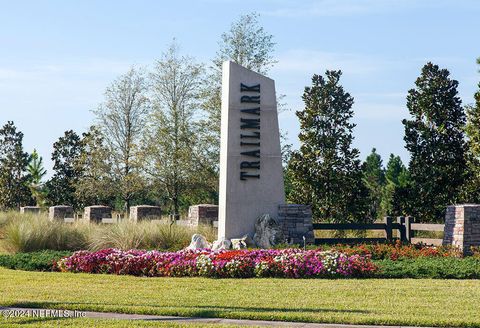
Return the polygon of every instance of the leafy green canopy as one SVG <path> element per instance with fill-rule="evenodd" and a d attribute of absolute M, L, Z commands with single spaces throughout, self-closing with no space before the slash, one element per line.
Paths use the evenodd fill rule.
<path fill-rule="evenodd" d="M 64 131 L 64 136 L 60 137 L 53 145 L 52 160 L 54 164 L 53 168 L 54 173 L 51 179 L 47 182 L 46 186 L 48 190 L 48 199 L 51 205 L 59 205 L 61 204 L 70 205 L 77 209 L 79 208 L 79 203 L 75 195 L 75 185 L 82 174 L 77 163 L 84 148 L 81 137 L 72 130 Z"/>
<path fill-rule="evenodd" d="M 427 63 L 423 68 L 420 76 L 416 81 L 414 89 L 409 90 L 407 98 L 407 106 L 411 116 L 410 120 L 404 119 L 406 149 L 412 154 L 409 169 L 412 181 L 411 196 L 412 214 L 424 221 L 442 221 L 446 206 L 456 202 L 459 198 L 460 189 L 463 183 L 466 170 L 465 152 L 466 148 L 464 137 L 465 115 L 457 90 L 458 82 L 450 78 L 450 74 L 447 69 L 442 69 L 431 63 Z"/>
<path fill-rule="evenodd" d="M 311 204 L 315 221 L 326 220 L 336 222 L 363 221 L 366 214 L 366 197 L 368 193 L 363 183 L 358 149 L 352 147 L 354 125 L 351 121 L 353 114 L 353 98 L 339 83 L 342 71 L 326 71 L 325 78 L 320 75 L 314 75 L 312 79 L 312 87 L 306 87 L 303 96 L 305 104 L 305 109 L 296 113 L 300 121 L 301 131 L 299 135 L 301 146 L 299 150 L 292 153 L 289 165 L 289 176 L 292 190 L 289 195 L 289 201 L 306 204 Z"/>

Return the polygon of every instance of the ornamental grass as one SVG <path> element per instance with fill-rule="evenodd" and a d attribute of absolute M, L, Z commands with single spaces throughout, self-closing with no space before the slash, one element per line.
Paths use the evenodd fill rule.
<path fill-rule="evenodd" d="M 202 226 L 192 227 L 162 222 L 143 221 L 139 222 L 134 222 L 126 220 L 115 224 L 106 224 L 86 223 L 78 221 L 74 223 L 66 223 L 57 220 L 51 221 L 45 213 L 39 214 L 21 214 L 17 212 L 2 212 L 0 216 L 0 240 L 3 248 L 10 253 L 31 252 L 46 250 L 67 251 L 89 250 L 94 251 L 109 248 L 116 248 L 125 250 L 132 249 L 152 249 L 173 251 L 181 249 L 189 245 L 192 234 L 200 233 L 210 240 L 215 240 L 216 234 L 213 227 Z"/>

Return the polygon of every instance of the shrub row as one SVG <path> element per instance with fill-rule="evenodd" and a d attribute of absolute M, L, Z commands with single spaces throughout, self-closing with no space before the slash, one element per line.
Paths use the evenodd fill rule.
<path fill-rule="evenodd" d="M 60 271 L 68 272 L 105 273 L 158 277 L 197 276 L 220 278 L 280 277 L 285 278 L 338 277 L 363 277 L 372 275 L 377 269 L 368 256 L 356 255 L 349 255 L 332 251 L 290 249 L 276 250 L 238 250 L 234 251 L 186 250 L 175 252 L 167 252 L 132 250 L 126 251 L 115 249 L 106 249 L 98 252 L 79 251 L 67 258 L 60 260 L 57 265 Z"/>
<path fill-rule="evenodd" d="M 47 250 L 39 252 L 23 253 L 19 253 L 11 255 L 7 254 L 0 254 L 0 266 L 5 267 L 10 269 L 14 269 L 30 271 L 52 271 L 55 267 L 57 261 L 72 254 L 72 252 L 66 251 L 50 251 Z"/>
<path fill-rule="evenodd" d="M 389 260 L 374 261 L 378 268 L 375 273 L 375 277 L 382 278 L 420 278 L 443 279 L 480 279 L 480 259 L 471 257 L 463 258 L 454 258 L 450 257 L 440 258 L 425 258 L 407 259 L 399 260 L 395 261 Z"/>

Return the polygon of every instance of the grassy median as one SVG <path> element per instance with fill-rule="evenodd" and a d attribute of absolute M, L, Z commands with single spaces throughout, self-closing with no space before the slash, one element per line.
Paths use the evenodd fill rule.
<path fill-rule="evenodd" d="M 315 279 L 219 279 L 197 278 L 143 278 L 126 276 L 17 271 L 0 268 L 0 304 L 10 306 L 51 308 L 148 314 L 293 321 L 342 323 L 448 326 L 461 326 L 480 327 L 480 308 L 477 301 L 480 297 L 480 280 L 380 279 L 339 279 L 335 280 Z"/>

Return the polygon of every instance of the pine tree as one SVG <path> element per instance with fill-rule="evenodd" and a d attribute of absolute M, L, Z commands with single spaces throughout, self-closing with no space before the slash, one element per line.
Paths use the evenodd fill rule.
<path fill-rule="evenodd" d="M 369 209 L 367 215 L 370 221 L 374 221 L 384 215 L 381 210 L 381 206 L 383 191 L 385 184 L 385 174 L 382 162 L 381 156 L 377 153 L 375 148 L 373 148 L 371 153 L 366 159 L 362 166 L 363 175 L 363 179 L 366 186 L 369 192 Z"/>
<path fill-rule="evenodd" d="M 28 187 L 28 178 L 26 171 L 29 160 L 29 154 L 23 151 L 23 133 L 18 131 L 13 122 L 11 120 L 0 129 L 0 209 L 4 210 L 9 209 L 17 208 L 31 203 L 31 194 Z"/>
<path fill-rule="evenodd" d="M 400 156 L 395 156 L 394 154 L 390 154 L 389 160 L 386 167 L 385 173 L 385 177 L 387 181 L 399 186 L 403 185 L 404 187 L 407 183 L 408 177 L 408 171 L 406 167 L 401 160 Z"/>
<path fill-rule="evenodd" d="M 72 130 L 64 131 L 64 136 L 60 137 L 53 145 L 54 150 L 51 157 L 54 164 L 53 168 L 54 174 L 50 180 L 46 184 L 48 191 L 48 200 L 53 205 L 71 205 L 76 209 L 80 208 L 75 196 L 75 185 L 78 181 L 81 175 L 79 168 L 76 164 L 80 157 L 83 151 L 83 144 L 80 136 Z"/>
<path fill-rule="evenodd" d="M 429 63 L 423 67 L 420 77 L 416 81 L 416 88 L 409 90 L 407 98 L 407 106 L 412 117 L 409 121 L 404 119 L 406 148 L 411 154 L 409 169 L 412 185 L 412 214 L 422 221 L 439 221 L 443 220 L 446 207 L 456 202 L 459 198 L 460 188 L 463 184 L 466 170 L 464 130 L 465 122 L 465 115 L 457 90 L 458 82 L 449 77 L 450 73 L 445 69 L 441 69 L 436 65 Z"/>
<path fill-rule="evenodd" d="M 346 92 L 339 83 L 341 71 L 327 71 L 325 79 L 322 75 L 314 75 L 312 79 L 312 87 L 306 87 L 303 96 L 305 104 L 305 109 L 296 113 L 300 121 L 301 131 L 299 135 L 301 146 L 299 150 L 293 152 L 289 164 L 289 173 L 292 189 L 289 201 L 304 204 L 311 204 L 315 221 L 348 222 L 359 222 L 364 221 L 367 210 L 366 199 L 368 192 L 362 181 L 362 174 L 358 149 L 352 147 L 354 125 L 351 121 L 353 114 L 352 106 L 354 101 L 350 94 Z"/>
<path fill-rule="evenodd" d="M 386 183 L 384 187 L 381 206 L 382 212 L 386 215 L 395 217 L 396 216 L 408 215 L 409 209 L 410 209 L 409 204 L 410 199 L 409 194 L 410 183 L 408 171 L 400 157 L 393 154 L 390 154 L 389 160 L 386 167 L 385 173 Z"/>
<path fill-rule="evenodd" d="M 46 202 L 47 192 L 44 185 L 42 182 L 43 177 L 45 176 L 47 172 L 43 166 L 43 159 L 39 155 L 35 148 L 33 152 L 30 156 L 29 163 L 27 166 L 28 178 L 28 186 L 32 195 L 36 202 L 36 206 L 42 207 L 46 207 Z"/>

